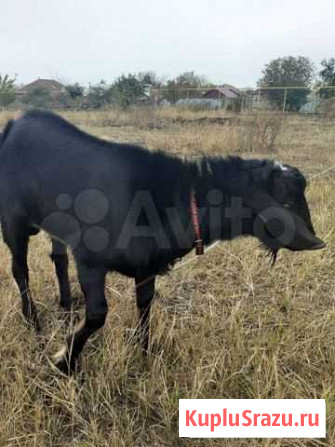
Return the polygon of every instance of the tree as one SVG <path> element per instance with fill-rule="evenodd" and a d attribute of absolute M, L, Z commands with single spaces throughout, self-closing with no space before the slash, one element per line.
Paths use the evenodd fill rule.
<path fill-rule="evenodd" d="M 67 93 L 60 98 L 60 101 L 65 107 L 70 106 L 74 106 L 78 107 L 82 105 L 83 96 L 85 88 L 82 86 L 77 82 L 76 83 L 67 85 L 66 84 L 65 89 Z"/>
<path fill-rule="evenodd" d="M 166 84 L 162 93 L 162 98 L 174 104 L 179 98 L 180 100 L 182 96 L 182 92 L 181 92 L 177 83 L 175 79 L 171 79 L 173 80 L 168 80 Z"/>
<path fill-rule="evenodd" d="M 321 71 L 319 73 L 320 79 L 321 77 L 321 87 L 323 86 L 322 85 L 331 86 L 335 87 L 335 58 L 329 58 L 331 59 L 326 59 L 322 60 L 321 65 L 323 67 Z M 335 88 L 333 89 L 324 89 L 320 88 L 320 94 L 323 98 L 327 98 L 334 97 L 335 95 Z"/>
<path fill-rule="evenodd" d="M 28 92 L 27 96 L 22 99 L 23 102 L 28 105 L 35 108 L 39 108 L 48 109 L 52 107 L 53 100 L 50 93 L 48 89 L 41 87 L 37 87 L 35 88 L 34 88 Z"/>
<path fill-rule="evenodd" d="M 137 76 L 138 81 L 145 85 L 150 85 L 159 89 L 162 83 L 160 79 L 158 78 L 157 74 L 153 71 L 148 71 L 144 72 L 139 72 Z"/>
<path fill-rule="evenodd" d="M 87 97 L 89 106 L 96 108 L 100 108 L 105 106 L 109 104 L 111 100 L 111 93 L 110 88 L 103 79 L 98 84 L 94 85 L 90 85 Z"/>
<path fill-rule="evenodd" d="M 111 94 L 113 99 L 116 103 L 122 107 L 127 107 L 133 104 L 136 104 L 140 99 L 144 97 L 145 91 L 145 84 L 139 80 L 136 76 L 132 74 L 128 74 L 127 76 L 123 75 L 117 79 L 114 83 L 111 88 Z"/>
<path fill-rule="evenodd" d="M 202 76 L 197 75 L 192 71 L 190 72 L 185 72 L 181 74 L 174 79 L 168 80 L 165 87 L 164 86 L 163 98 L 173 103 L 180 99 L 187 98 L 196 98 L 200 96 L 199 90 L 194 89 L 200 89 L 209 85 L 207 80 Z"/>
<path fill-rule="evenodd" d="M 15 78 L 10 78 L 9 75 L 3 75 L 5 76 L 0 75 L 0 106 L 5 107 L 6 107 L 12 103 L 15 99 L 16 95 L 15 90 Z"/>
<path fill-rule="evenodd" d="M 269 87 L 309 87 L 314 74 L 314 67 L 310 59 L 302 56 L 295 57 L 291 56 L 271 60 L 269 64 L 266 65 L 262 73 L 263 75 L 258 82 L 259 86 L 264 88 Z M 301 106 L 307 102 L 307 97 L 310 92 L 309 89 L 288 89 L 286 92 L 286 109 L 289 110 L 295 111 L 299 110 Z M 284 102 L 285 94 L 284 90 L 268 89 L 267 94 L 270 103 L 277 107 L 282 107 Z"/>
<path fill-rule="evenodd" d="M 74 84 L 70 84 L 66 86 L 65 87 L 66 91 L 67 91 L 71 98 L 71 99 L 75 100 L 82 97 L 84 92 L 84 87 L 82 86 L 77 82 Z"/>

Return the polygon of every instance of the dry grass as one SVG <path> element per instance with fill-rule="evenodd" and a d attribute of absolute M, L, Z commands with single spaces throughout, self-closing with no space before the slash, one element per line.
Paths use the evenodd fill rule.
<path fill-rule="evenodd" d="M 137 346 L 129 342 L 130 329 L 136 325 L 137 318 L 132 281 L 115 274 L 109 276 L 107 287 L 109 315 L 106 327 L 90 341 L 83 352 L 81 373 L 76 377 L 64 380 L 54 371 L 47 360 L 64 339 L 67 330 L 58 307 L 55 277 L 48 255 L 50 248 L 47 238 L 41 235 L 32 240 L 29 258 L 32 289 L 44 329 L 40 338 L 26 328 L 21 317 L 19 296 L 10 274 L 10 259 L 7 249 L 1 243 L 0 322 L 0 446 L 114 446 L 302 446 L 335 445 L 335 299 L 334 264 L 335 174 L 331 170 L 327 175 L 316 179 L 309 185 L 308 194 L 317 233 L 329 243 L 326 251 L 313 253 L 282 253 L 274 269 L 270 269 L 264 254 L 253 239 L 222 244 L 202 258 L 158 280 L 158 290 L 152 316 L 152 356 L 145 361 Z M 194 121 L 188 125 L 175 120 L 182 114 L 174 111 L 150 112 L 142 118 L 139 110 L 128 114 L 116 112 L 66 112 L 67 117 L 87 130 L 109 139 L 140 142 L 148 146 L 183 155 L 240 153 L 245 156 L 268 156 L 276 151 L 276 158 L 297 166 L 310 176 L 335 163 L 335 123 L 298 117 L 272 118 L 280 121 L 273 144 L 258 146 L 256 141 L 262 141 L 269 117 L 241 116 L 237 121 L 221 125 Z M 328 440 L 190 440 L 178 438 L 178 398 L 325 398 L 327 403 Z M 78 299 L 80 295 L 75 273 L 71 265 L 71 280 L 74 297 Z M 195 120 L 203 115 L 189 113 L 186 118 Z M 1 126 L 10 115 L 0 114 Z M 84 311 L 79 305 L 75 318 Z M 246 151 L 244 155 L 241 144 L 244 138 Z M 147 122 L 164 124 L 148 126 Z M 210 117 L 222 116 L 213 112 Z"/>
<path fill-rule="evenodd" d="M 322 113 L 328 118 L 334 119 L 335 115 L 335 98 L 333 97 L 326 100 L 321 109 Z"/>

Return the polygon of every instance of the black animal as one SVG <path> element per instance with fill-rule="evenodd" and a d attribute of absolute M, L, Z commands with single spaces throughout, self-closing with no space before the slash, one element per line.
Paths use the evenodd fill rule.
<path fill-rule="evenodd" d="M 63 119 L 51 113 L 33 111 L 8 125 L 0 152 L 0 210 L 4 238 L 11 251 L 13 259 L 13 274 L 20 289 L 25 317 L 38 328 L 38 317 L 29 291 L 28 278 L 27 252 L 29 236 L 42 229 L 49 233 L 54 241 L 58 241 L 55 258 L 61 283 L 66 290 L 62 296 L 66 302 L 68 282 L 65 244 L 71 247 L 77 266 L 79 279 L 86 301 L 86 318 L 68 339 L 65 346 L 56 356 L 56 364 L 63 371 L 73 370 L 78 356 L 88 338 L 105 323 L 107 308 L 104 290 L 105 276 L 108 271 L 116 271 L 135 279 L 137 304 L 140 316 L 140 333 L 145 351 L 148 347 L 150 305 L 154 295 L 155 277 L 177 259 L 185 255 L 196 245 L 208 244 L 217 239 L 231 239 L 240 235 L 258 237 L 275 256 L 280 247 L 295 250 L 319 249 L 326 245 L 315 235 L 304 193 L 306 183 L 304 177 L 297 169 L 268 160 L 244 160 L 237 158 L 202 158 L 197 162 L 185 161 L 160 152 L 152 152 L 133 145 L 106 142 L 84 133 Z"/>

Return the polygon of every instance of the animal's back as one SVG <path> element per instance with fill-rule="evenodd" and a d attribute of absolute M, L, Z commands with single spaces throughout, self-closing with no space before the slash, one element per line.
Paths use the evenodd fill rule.
<path fill-rule="evenodd" d="M 116 239 L 120 234 L 129 211 L 138 191 L 144 192 L 154 203 L 159 215 L 163 217 L 160 211 L 167 207 L 176 205 L 174 190 L 179 182 L 183 182 L 181 162 L 158 153 L 154 154 L 135 146 L 106 142 L 86 134 L 59 117 L 52 114 L 40 112 L 30 112 L 14 123 L 0 154 L 0 176 L 5 190 L 3 196 L 8 203 L 15 201 L 19 214 L 24 214 L 32 223 L 44 229 L 52 235 L 68 243 L 73 249 L 81 250 L 85 256 L 85 235 L 87 244 L 104 245 L 103 239 L 107 234 L 108 244 L 104 250 L 90 250 L 89 256 L 114 259 Z M 130 245 L 122 250 L 122 257 L 132 250 Z"/>

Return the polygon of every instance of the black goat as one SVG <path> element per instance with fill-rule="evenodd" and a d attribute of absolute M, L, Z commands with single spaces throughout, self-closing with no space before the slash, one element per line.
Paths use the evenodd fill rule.
<path fill-rule="evenodd" d="M 38 328 L 38 320 L 28 286 L 27 250 L 29 236 L 40 229 L 45 230 L 58 244 L 57 249 L 64 262 L 64 245 L 70 246 L 77 265 L 79 279 L 86 301 L 86 318 L 68 339 L 65 346 L 56 356 L 57 366 L 63 371 L 73 370 L 78 356 L 88 338 L 104 324 L 107 313 L 104 285 L 106 273 L 113 270 L 135 279 L 137 303 L 140 315 L 140 332 L 144 347 L 148 348 L 149 319 L 150 307 L 154 294 L 155 275 L 163 271 L 178 258 L 182 257 L 196 245 L 200 254 L 203 244 L 208 244 L 215 240 L 231 239 L 240 235 L 257 236 L 275 255 L 279 249 L 302 250 L 323 248 L 325 244 L 315 236 L 304 194 L 306 181 L 297 169 L 266 160 L 244 160 L 237 158 L 201 158 L 198 163 L 187 161 L 159 152 L 150 152 L 137 146 L 107 142 L 86 134 L 56 115 L 36 111 L 28 113 L 7 127 L 0 153 L 0 208 L 4 239 L 11 251 L 13 259 L 13 274 L 21 292 L 24 316 Z M 63 285 L 68 283 L 66 263 L 62 262 L 58 272 Z"/>

